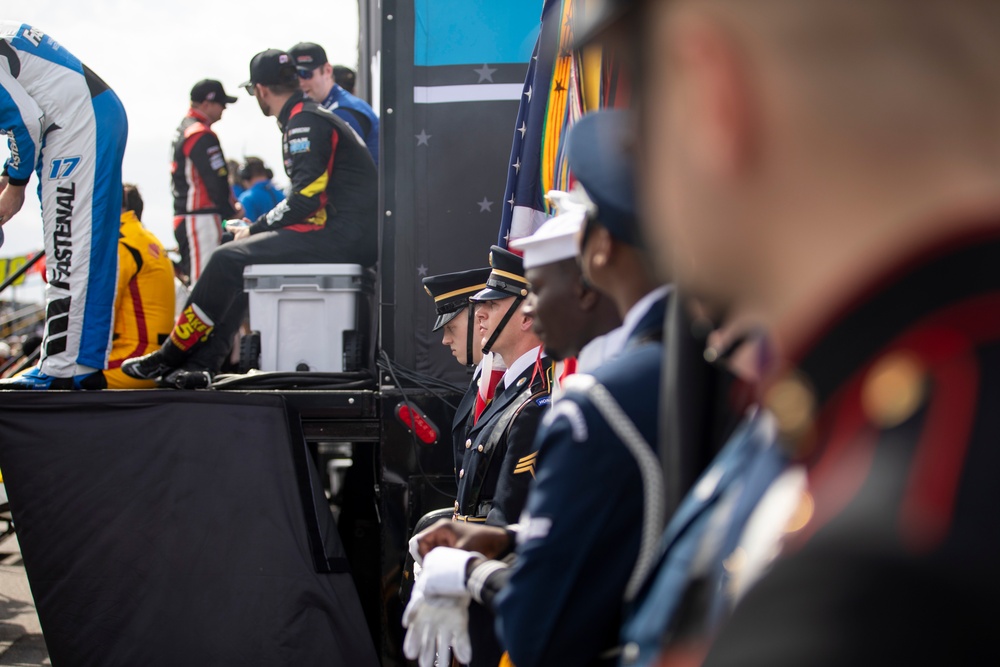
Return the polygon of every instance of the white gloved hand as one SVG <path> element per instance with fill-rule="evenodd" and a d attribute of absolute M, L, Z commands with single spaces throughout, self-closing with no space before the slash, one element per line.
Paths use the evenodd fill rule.
<path fill-rule="evenodd" d="M 468 561 L 474 558 L 484 558 L 481 554 L 448 547 L 436 547 L 427 553 L 423 560 L 420 580 L 423 592 L 429 596 L 460 597 L 469 595 L 466 586 L 466 572 Z"/>
<path fill-rule="evenodd" d="M 450 667 L 452 648 L 458 661 L 468 664 L 472 657 L 472 649 L 468 631 L 468 620 L 469 596 L 459 597 L 427 597 L 421 592 L 413 595 L 404 613 L 403 624 L 407 629 L 403 646 L 405 656 L 412 660 L 417 660 L 420 667 L 434 667 L 436 655 L 438 667 Z"/>
<path fill-rule="evenodd" d="M 408 550 L 416 565 L 422 565 L 422 558 L 419 553 L 418 535 L 415 535 L 408 540 Z"/>
<path fill-rule="evenodd" d="M 420 576 L 416 580 L 409 602 L 403 614 L 403 626 L 408 629 L 404 641 L 404 653 L 410 660 L 418 660 L 420 667 L 434 667 L 436 654 L 438 667 L 449 667 L 452 648 L 459 662 L 467 663 L 471 660 L 472 652 L 468 631 L 468 610 L 470 598 L 465 586 L 465 576 L 467 564 L 470 558 L 481 557 L 478 553 L 438 546 L 424 557 Z"/>

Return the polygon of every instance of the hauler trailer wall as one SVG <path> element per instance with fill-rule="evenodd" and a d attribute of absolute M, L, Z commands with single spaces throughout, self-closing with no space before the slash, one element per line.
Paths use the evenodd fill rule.
<path fill-rule="evenodd" d="M 57 665 L 295 664 L 402 665 L 399 590 L 408 535 L 424 512 L 452 504 L 455 490 L 450 435 L 453 410 L 470 378 L 432 333 L 433 305 L 421 287 L 422 276 L 486 265 L 489 247 L 496 239 L 521 88 L 537 32 L 541 2 L 531 0 L 360 0 L 359 88 L 381 115 L 380 262 L 364 298 L 359 298 L 359 334 L 344 373 L 268 373 L 224 381 L 210 391 L 0 392 L 0 464 L 26 568 L 52 662 Z M 420 428 L 409 428 L 408 411 L 421 415 Z"/>

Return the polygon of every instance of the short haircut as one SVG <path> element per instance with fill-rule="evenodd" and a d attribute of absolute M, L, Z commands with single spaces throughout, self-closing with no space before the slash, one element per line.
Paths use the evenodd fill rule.
<path fill-rule="evenodd" d="M 262 84 L 272 92 L 277 95 L 286 95 L 295 93 L 299 91 L 299 87 L 297 79 L 293 78 L 289 80 L 274 84 Z"/>
<path fill-rule="evenodd" d="M 123 183 L 122 211 L 133 211 L 138 219 L 141 221 L 142 214 L 144 205 L 143 200 L 136 185 L 129 183 Z"/>
<path fill-rule="evenodd" d="M 245 157 L 243 166 L 239 171 L 239 176 L 241 180 L 250 180 L 259 176 L 263 176 L 269 179 L 273 179 L 273 171 L 266 166 L 261 158 L 252 156 Z"/>
<path fill-rule="evenodd" d="M 333 75 L 336 83 L 349 92 L 353 94 L 356 83 L 356 73 L 351 69 L 345 66 L 339 65 L 335 65 L 333 68 Z"/>

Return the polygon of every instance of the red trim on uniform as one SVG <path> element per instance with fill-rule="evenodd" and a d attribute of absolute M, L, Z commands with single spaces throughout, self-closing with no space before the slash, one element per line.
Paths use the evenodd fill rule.
<path fill-rule="evenodd" d="M 326 171 L 329 180 L 327 188 L 333 178 L 333 167 L 336 150 L 339 144 L 339 134 L 335 129 L 331 134 L 331 152 Z M 298 232 L 310 232 L 322 230 L 329 221 L 329 219 L 321 226 L 306 222 L 287 226 L 286 229 L 292 230 Z M 320 196 L 319 205 L 315 210 L 313 214 L 325 208 L 328 201 L 327 189 L 324 189 Z M 300 103 L 293 108 L 290 118 L 299 110 L 301 110 L 302 104 Z"/>
<path fill-rule="evenodd" d="M 191 150 L 201 135 L 210 132 L 209 128 L 205 124 L 198 122 L 199 123 L 194 123 L 185 128 L 184 134 L 185 140 L 183 144 L 183 152 L 185 156 L 190 156 Z"/>
<path fill-rule="evenodd" d="M 190 277 L 193 282 L 198 280 L 201 276 L 202 264 L 200 258 L 200 243 L 196 221 L 193 215 L 188 215 L 185 220 L 186 232 L 189 247 L 190 265 L 189 269 Z"/>
<path fill-rule="evenodd" d="M 991 293 L 970 298 L 938 311 L 909 329 L 878 353 L 871 362 L 854 374 L 842 393 L 843 399 L 830 401 L 824 409 L 820 429 L 824 423 L 833 429 L 810 471 L 810 481 L 816 495 L 816 515 L 797 538 L 805 541 L 851 502 L 868 476 L 878 434 L 863 413 L 860 397 L 861 387 L 873 364 L 889 353 L 904 351 L 915 354 L 925 366 L 932 383 L 919 440 L 912 455 L 908 479 L 899 506 L 900 532 L 909 547 L 922 551 L 933 549 L 948 536 L 977 412 L 980 378 L 975 346 L 1000 340 L 1000 294 Z"/>
<path fill-rule="evenodd" d="M 902 502 L 900 518 L 902 535 L 913 549 L 924 550 L 933 548 L 945 538 L 951 523 L 962 473 L 977 412 L 980 377 L 974 346 L 1000 339 L 1000 294 L 989 294 L 966 300 L 934 315 L 934 327 L 919 331 L 914 346 L 920 348 L 931 360 L 931 373 L 936 383 L 933 402 L 928 406 L 928 418 L 914 454 L 910 477 Z"/>
<path fill-rule="evenodd" d="M 209 118 L 198 110 L 190 107 L 186 115 L 196 119 L 206 127 L 208 127 Z"/>
<path fill-rule="evenodd" d="M 113 370 L 119 368 L 125 359 L 136 357 L 145 354 L 149 345 L 147 328 L 142 301 L 141 294 L 138 283 L 138 275 L 131 278 L 128 285 L 129 293 L 131 297 L 133 306 L 133 310 L 132 314 L 135 320 L 136 324 L 138 339 L 138 343 L 134 349 L 123 359 L 116 360 L 109 363 L 109 369 Z"/>
<path fill-rule="evenodd" d="M 212 133 L 203 126 L 196 124 L 189 127 L 184 134 L 186 138 L 182 148 L 185 159 L 186 178 L 188 181 L 187 204 L 189 212 L 214 208 L 216 205 L 210 197 L 204 180 L 196 165 L 192 163 L 191 152 L 195 144 L 206 134 Z M 196 133 L 191 131 L 197 129 Z"/>
<path fill-rule="evenodd" d="M 830 403 L 820 424 L 820 430 L 825 430 L 822 425 L 829 425 L 829 435 L 823 444 L 819 456 L 809 469 L 809 484 L 814 495 L 815 513 L 807 526 L 794 536 L 793 545 L 800 545 L 811 538 L 818 530 L 847 507 L 861 489 L 870 472 L 877 441 L 876 433 L 872 429 L 863 412 L 860 398 L 864 373 L 859 373 L 843 392 L 840 400 Z"/>
<path fill-rule="evenodd" d="M 946 536 L 952 518 L 957 492 L 977 408 L 979 377 L 977 361 L 971 354 L 966 353 L 934 368 L 932 372 L 936 390 L 934 399 L 928 407 L 926 420 L 913 457 L 911 470 L 900 508 L 900 527 L 903 538 L 913 548 L 921 551 L 933 548 Z"/>

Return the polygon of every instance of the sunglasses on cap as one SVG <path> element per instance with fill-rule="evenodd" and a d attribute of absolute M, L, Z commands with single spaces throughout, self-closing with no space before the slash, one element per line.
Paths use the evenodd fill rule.
<path fill-rule="evenodd" d="M 308 80 L 312 78 L 317 68 L 297 68 L 296 71 L 298 78 Z"/>

